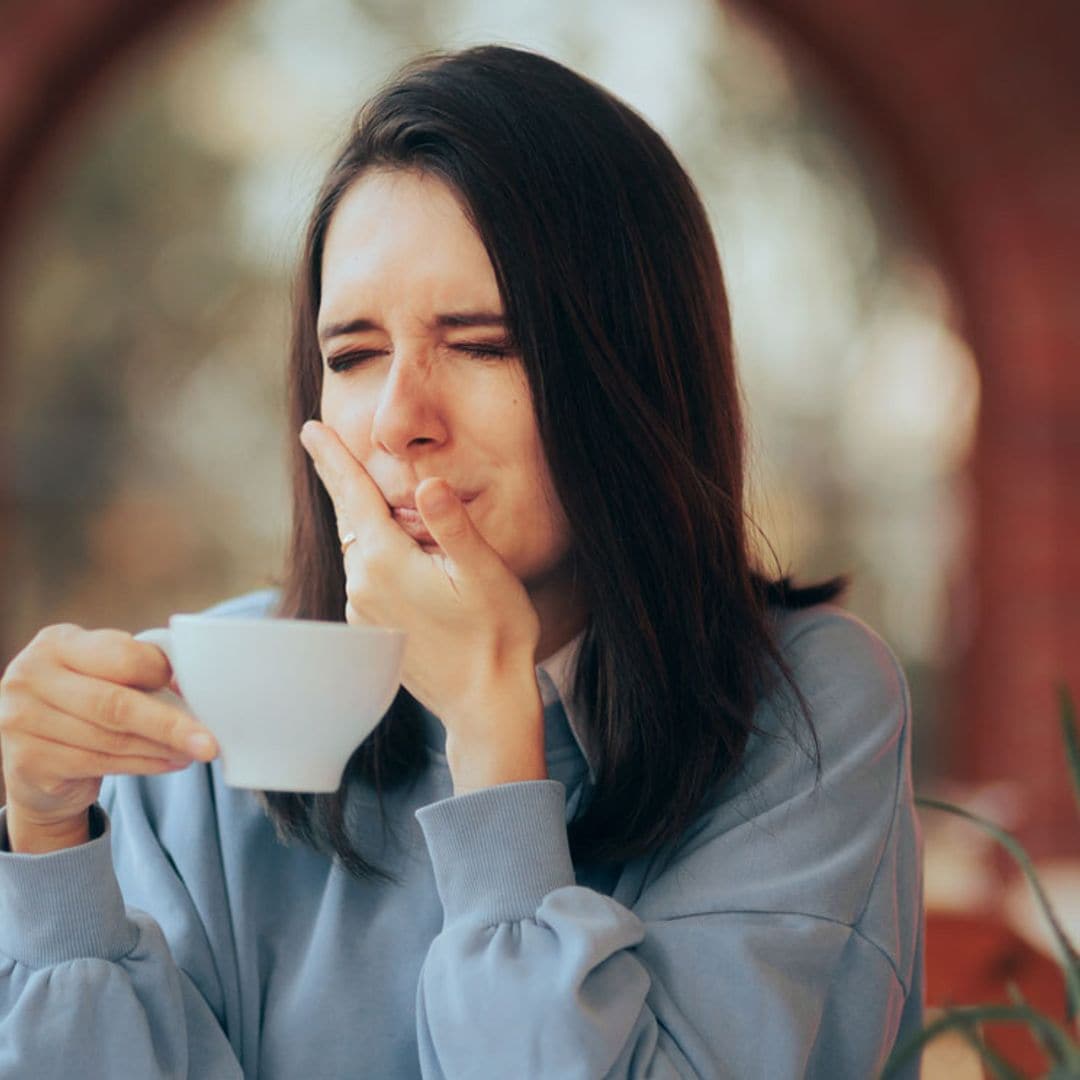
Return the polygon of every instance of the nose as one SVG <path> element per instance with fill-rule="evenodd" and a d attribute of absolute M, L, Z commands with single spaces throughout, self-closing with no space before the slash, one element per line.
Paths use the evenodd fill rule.
<path fill-rule="evenodd" d="M 374 445 L 394 456 L 405 457 L 418 448 L 438 445 L 445 441 L 447 433 L 437 375 L 420 348 L 397 350 L 381 387 L 372 420 L 371 439 Z"/>

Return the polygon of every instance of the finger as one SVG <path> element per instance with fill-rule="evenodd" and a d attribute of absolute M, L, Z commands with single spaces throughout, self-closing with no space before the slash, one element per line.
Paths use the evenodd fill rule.
<path fill-rule="evenodd" d="M 311 458 L 315 468 L 334 505 L 340 527 L 359 533 L 363 530 L 382 527 L 393 524 L 390 510 L 378 487 L 361 464 L 351 453 L 332 428 L 317 421 L 308 421 L 301 430 L 300 439 Z"/>
<path fill-rule="evenodd" d="M 138 690 L 116 683 L 60 669 L 50 673 L 50 678 L 41 682 L 38 691 L 40 698 L 59 711 L 77 717 L 81 717 L 101 728 L 135 735 L 203 761 L 211 760 L 217 753 L 216 743 L 209 731 L 182 708 Z M 203 737 L 203 745 L 190 742 L 193 737 Z"/>
<path fill-rule="evenodd" d="M 171 668 L 165 654 L 151 643 L 137 641 L 129 634 L 122 631 L 105 629 L 88 631 L 72 626 L 56 626 L 43 631 L 42 637 L 54 647 L 55 655 L 64 665 L 74 671 L 128 686 L 151 690 L 164 686 L 170 678 Z"/>
<path fill-rule="evenodd" d="M 426 527 L 443 552 L 456 566 L 469 571 L 470 575 L 483 577 L 499 568 L 505 573 L 505 567 L 498 555 L 482 536 L 470 517 L 464 505 L 447 482 L 440 478 L 427 478 L 416 488 L 415 497 L 417 506 Z"/>
<path fill-rule="evenodd" d="M 59 780 L 82 780 L 99 778 L 108 775 L 127 774 L 134 775 L 159 774 L 185 767 L 185 762 L 135 755 L 114 755 L 74 748 L 39 737 L 33 737 L 31 746 L 24 751 L 27 756 L 36 754 L 49 762 L 49 771 L 52 777 Z"/>
<path fill-rule="evenodd" d="M 65 713 L 45 703 L 41 703 L 19 723 L 21 734 L 82 750 L 118 756 L 159 759 L 165 761 L 190 764 L 192 759 L 188 754 L 181 754 L 174 749 L 139 736 L 103 728 Z"/>

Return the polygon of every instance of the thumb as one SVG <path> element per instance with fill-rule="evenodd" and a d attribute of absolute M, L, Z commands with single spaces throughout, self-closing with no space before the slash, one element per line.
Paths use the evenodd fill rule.
<path fill-rule="evenodd" d="M 476 565 L 477 556 L 486 549 L 490 549 L 473 524 L 463 504 L 448 484 L 440 478 L 427 478 L 416 488 L 414 496 L 417 508 L 428 530 L 445 555 L 461 566 Z"/>

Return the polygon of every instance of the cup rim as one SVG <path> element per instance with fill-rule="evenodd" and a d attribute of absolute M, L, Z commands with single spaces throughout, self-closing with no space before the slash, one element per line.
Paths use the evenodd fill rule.
<path fill-rule="evenodd" d="M 278 626 L 289 626 L 299 623 L 306 627 L 315 628 L 317 633 L 358 633 L 370 635 L 405 637 L 406 630 L 394 627 L 372 626 L 325 620 L 273 616 L 261 617 L 241 616 L 237 617 L 200 613 L 176 613 L 167 618 L 170 628 L 174 623 L 241 627 L 249 628 Z"/>

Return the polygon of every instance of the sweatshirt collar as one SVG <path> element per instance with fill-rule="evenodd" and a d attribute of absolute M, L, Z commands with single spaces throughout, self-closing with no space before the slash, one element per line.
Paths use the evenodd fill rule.
<path fill-rule="evenodd" d="M 588 743 L 587 711 L 584 702 L 574 696 L 574 684 L 581 647 L 585 636 L 584 629 L 536 666 L 537 677 L 546 716 L 550 713 L 549 707 L 557 702 L 561 703 L 569 731 L 578 749 L 588 765 L 591 779 L 595 779 L 594 762 Z"/>

